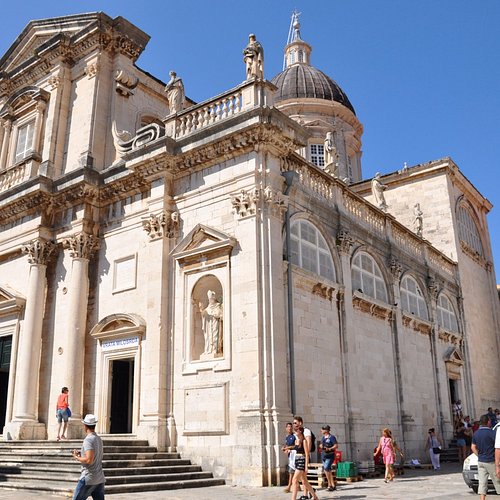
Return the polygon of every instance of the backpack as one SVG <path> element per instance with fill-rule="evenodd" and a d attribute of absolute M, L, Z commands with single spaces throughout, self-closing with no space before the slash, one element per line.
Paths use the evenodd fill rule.
<path fill-rule="evenodd" d="M 316 451 L 316 438 L 315 434 L 314 434 L 311 429 L 311 446 L 310 453 L 312 453 Z"/>

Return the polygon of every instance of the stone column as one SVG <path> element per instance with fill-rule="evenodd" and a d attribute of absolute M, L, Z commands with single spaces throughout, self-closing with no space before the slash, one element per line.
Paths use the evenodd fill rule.
<path fill-rule="evenodd" d="M 0 170 L 6 169 L 7 164 L 7 159 L 9 147 L 10 138 L 12 125 L 12 120 L 9 118 L 4 118 L 2 125 L 4 129 L 3 138 L 1 146 L 0 161 Z"/>
<path fill-rule="evenodd" d="M 435 279 L 429 276 L 427 284 L 431 307 L 431 316 L 433 323 L 433 325 L 430 336 L 430 345 L 432 357 L 435 393 L 436 401 L 436 415 L 438 420 L 439 430 L 442 437 L 444 438 L 444 417 L 442 409 L 441 387 L 440 378 L 440 372 L 437 354 L 437 340 L 439 328 L 437 313 L 437 301 L 439 293 L 439 289 Z"/>
<path fill-rule="evenodd" d="M 401 430 L 402 445 L 402 449 L 406 449 L 406 439 L 407 422 L 412 421 L 411 416 L 406 414 L 405 409 L 404 391 L 403 384 L 401 352 L 405 350 L 400 345 L 403 339 L 403 325 L 401 304 L 400 291 L 400 281 L 403 270 L 402 265 L 395 258 L 391 258 L 389 262 L 389 268 L 391 273 L 394 301 L 395 305 L 393 311 L 391 319 L 392 341 L 394 364 L 395 374 L 395 383 L 398 399 L 398 419 Z"/>
<path fill-rule="evenodd" d="M 68 438 L 80 437 L 83 399 L 83 386 L 85 343 L 85 338 L 87 318 L 89 283 L 88 273 L 89 261 L 93 253 L 99 246 L 98 238 L 84 232 L 80 232 L 64 240 L 63 245 L 70 250 L 70 255 L 73 259 L 72 264 L 71 278 L 68 289 L 69 304 L 67 314 L 68 320 L 65 352 L 66 364 L 66 373 L 62 374 L 63 385 L 67 385 L 70 391 L 70 405 L 72 413 L 68 429 Z"/>
<path fill-rule="evenodd" d="M 354 237 L 344 228 L 340 228 L 337 234 L 337 244 L 341 261 L 342 271 L 342 275 L 344 279 L 344 290 L 339 292 L 337 298 L 337 305 L 339 313 L 339 330 L 341 350 L 341 358 L 343 377 L 344 421 L 344 429 L 346 444 L 349 448 L 349 456 L 355 457 L 355 434 L 351 392 L 351 379 L 349 357 L 349 345 L 348 332 L 351 332 L 350 336 L 352 337 L 354 330 L 353 325 L 352 281 L 351 270 L 351 250 L 354 243 Z"/>
<path fill-rule="evenodd" d="M 38 414 L 37 410 L 39 382 L 39 371 L 46 286 L 46 271 L 47 263 L 56 245 L 52 242 L 39 238 L 22 247 L 23 253 L 27 253 L 30 266 L 24 322 L 20 332 L 16 365 L 16 378 L 14 392 L 14 413 L 12 421 L 6 425 L 5 430 L 8 439 L 45 439 L 46 435 L 45 424 L 38 422 Z"/>
<path fill-rule="evenodd" d="M 40 146 L 40 142 L 41 134 L 43 126 L 43 115 L 47 105 L 45 101 L 40 99 L 36 105 L 36 114 L 34 127 L 33 144 L 33 153 L 39 153 L 41 149 Z"/>

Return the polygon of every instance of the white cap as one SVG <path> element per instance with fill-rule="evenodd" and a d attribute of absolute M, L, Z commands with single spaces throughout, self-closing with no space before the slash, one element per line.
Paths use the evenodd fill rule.
<path fill-rule="evenodd" d="M 88 426 L 95 426 L 98 421 L 96 416 L 93 414 L 87 414 L 83 420 L 81 422 Z"/>

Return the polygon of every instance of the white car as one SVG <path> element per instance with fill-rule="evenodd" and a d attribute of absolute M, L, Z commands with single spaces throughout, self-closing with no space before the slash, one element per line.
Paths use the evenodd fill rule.
<path fill-rule="evenodd" d="M 477 494 L 479 485 L 478 476 L 478 457 L 473 452 L 464 460 L 463 467 L 463 477 L 466 484 Z M 488 489 L 495 489 L 490 476 L 488 479 Z"/>

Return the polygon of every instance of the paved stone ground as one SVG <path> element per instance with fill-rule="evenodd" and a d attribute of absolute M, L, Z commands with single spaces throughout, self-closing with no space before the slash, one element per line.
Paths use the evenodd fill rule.
<path fill-rule="evenodd" d="M 361 482 L 353 483 L 341 482 L 338 491 L 329 493 L 325 490 L 318 490 L 318 497 L 322 500 L 438 500 L 456 500 L 465 499 L 474 500 L 479 498 L 464 483 L 458 464 L 444 464 L 440 472 L 424 470 L 405 470 L 404 476 L 398 476 L 393 483 L 385 484 L 382 478 L 368 479 Z M 292 495 L 284 493 L 282 487 L 258 488 L 249 488 L 226 486 L 220 486 L 202 489 L 193 489 L 138 493 L 123 495 L 108 495 L 109 500 L 246 500 L 290 500 Z M 0 490 L 0 499 L 5 500 L 31 500 L 36 498 L 42 500 L 54 500 L 62 497 L 26 492 L 12 492 Z M 490 498 L 496 498 L 493 491 Z"/>

